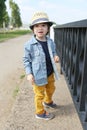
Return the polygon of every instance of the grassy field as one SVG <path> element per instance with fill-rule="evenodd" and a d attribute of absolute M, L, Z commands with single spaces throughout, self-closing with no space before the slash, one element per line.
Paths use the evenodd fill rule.
<path fill-rule="evenodd" d="M 31 33 L 31 31 L 27 30 L 17 30 L 15 31 L 11 30 L 13 31 L 3 32 L 4 33 L 0 32 L 0 42 L 2 42 L 9 39 L 23 35 Z"/>

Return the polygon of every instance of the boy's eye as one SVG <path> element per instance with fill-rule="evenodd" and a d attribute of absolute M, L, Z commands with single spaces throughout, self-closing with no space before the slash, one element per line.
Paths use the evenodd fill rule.
<path fill-rule="evenodd" d="M 42 24 L 40 25 L 36 24 L 35 26 L 36 28 L 40 26 L 41 27 L 45 27 L 46 25 L 47 24 Z"/>
<path fill-rule="evenodd" d="M 36 27 L 38 27 L 37 23 L 35 26 Z"/>
<path fill-rule="evenodd" d="M 47 25 L 44 24 L 41 26 L 45 27 Z"/>

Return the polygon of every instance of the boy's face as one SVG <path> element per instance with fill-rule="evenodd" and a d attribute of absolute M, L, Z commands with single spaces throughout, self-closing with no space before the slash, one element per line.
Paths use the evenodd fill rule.
<path fill-rule="evenodd" d="M 44 23 L 41 23 L 34 25 L 33 30 L 34 34 L 35 34 L 37 39 L 44 39 L 46 35 L 49 30 L 48 28 L 48 24 Z"/>

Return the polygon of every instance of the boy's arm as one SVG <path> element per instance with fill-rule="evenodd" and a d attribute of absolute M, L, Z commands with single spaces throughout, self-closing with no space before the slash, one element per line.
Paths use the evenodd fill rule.
<path fill-rule="evenodd" d="M 27 75 L 30 74 L 32 74 L 32 69 L 31 62 L 31 58 L 30 53 L 26 46 L 26 43 L 24 47 L 24 52 L 23 61 L 25 70 Z"/>
<path fill-rule="evenodd" d="M 32 69 L 31 60 L 32 62 L 31 58 L 30 53 L 26 46 L 26 45 L 25 43 L 24 49 L 24 53 L 23 60 L 24 66 L 27 76 L 27 80 L 31 82 L 33 85 L 34 81 L 34 78 L 32 73 Z"/>
<path fill-rule="evenodd" d="M 54 60 L 57 64 L 59 62 L 59 58 L 57 54 L 56 47 L 56 45 L 53 41 L 53 49 L 52 47 L 53 51 Z"/>

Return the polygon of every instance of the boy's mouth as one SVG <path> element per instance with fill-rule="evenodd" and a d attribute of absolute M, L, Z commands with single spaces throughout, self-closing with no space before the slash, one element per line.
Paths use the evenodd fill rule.
<path fill-rule="evenodd" d="M 44 33 L 41 31 L 39 32 L 37 33 Z"/>

